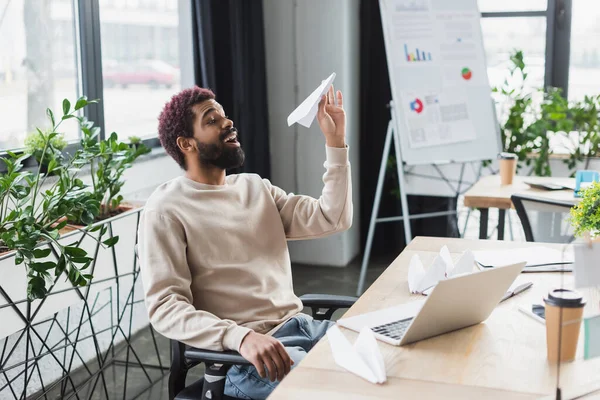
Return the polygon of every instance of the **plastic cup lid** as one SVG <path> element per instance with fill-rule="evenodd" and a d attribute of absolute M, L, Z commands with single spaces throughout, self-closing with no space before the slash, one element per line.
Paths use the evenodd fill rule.
<path fill-rule="evenodd" d="M 578 291 L 566 289 L 553 289 L 548 293 L 548 297 L 544 299 L 545 303 L 551 305 L 570 308 L 576 308 L 585 306 L 585 302 L 582 295 Z"/>
<path fill-rule="evenodd" d="M 512 153 L 504 152 L 500 153 L 499 152 L 498 158 L 501 159 L 516 159 L 518 158 L 516 154 Z"/>

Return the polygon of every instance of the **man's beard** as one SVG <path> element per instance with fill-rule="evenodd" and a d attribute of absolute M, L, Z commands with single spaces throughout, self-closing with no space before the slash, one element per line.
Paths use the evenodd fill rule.
<path fill-rule="evenodd" d="M 225 170 L 237 168 L 243 165 L 245 158 L 245 154 L 241 147 L 231 147 L 225 144 L 224 139 L 233 131 L 230 130 L 220 135 L 220 143 L 203 143 L 196 139 L 195 138 L 199 150 L 198 157 L 201 164 L 214 166 L 221 169 Z"/>

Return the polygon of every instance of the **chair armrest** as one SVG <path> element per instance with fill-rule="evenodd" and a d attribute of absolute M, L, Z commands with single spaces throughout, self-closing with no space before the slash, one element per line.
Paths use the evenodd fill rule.
<path fill-rule="evenodd" d="M 224 351 L 222 352 L 206 350 L 194 348 L 187 348 L 184 353 L 186 359 L 193 361 L 209 363 L 215 363 L 233 365 L 250 365 L 252 364 L 237 352 L 233 351 Z"/>
<path fill-rule="evenodd" d="M 335 311 L 341 308 L 349 308 L 356 302 L 357 298 L 349 296 L 330 295 L 322 294 L 307 294 L 300 297 L 302 302 L 305 307 L 310 307 L 312 311 L 313 317 L 317 320 L 330 320 Z M 325 312 L 321 310 L 325 308 Z"/>
<path fill-rule="evenodd" d="M 299 297 L 303 303 L 305 307 L 333 308 L 337 309 L 342 308 L 348 308 L 352 306 L 358 299 L 357 297 L 347 296 L 334 295 L 320 294 L 306 294 Z"/>

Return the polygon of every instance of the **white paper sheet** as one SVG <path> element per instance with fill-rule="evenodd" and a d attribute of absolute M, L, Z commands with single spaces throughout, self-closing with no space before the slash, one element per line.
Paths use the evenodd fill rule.
<path fill-rule="evenodd" d="M 335 324 L 327 331 L 327 335 L 336 364 L 372 383 L 384 383 L 387 379 L 383 359 L 376 340 L 371 329 L 366 327 L 362 329 L 353 347 Z"/>
<path fill-rule="evenodd" d="M 421 260 L 418 255 L 414 255 L 410 261 L 408 273 L 408 283 L 410 292 L 428 295 L 436 284 L 440 281 L 449 277 L 453 277 L 470 273 L 473 271 L 474 263 L 474 257 L 471 251 L 464 252 L 456 263 L 453 262 L 449 250 L 447 246 L 443 246 L 430 267 L 426 271 Z"/>
<path fill-rule="evenodd" d="M 329 77 L 321 82 L 320 86 L 315 89 L 288 117 L 287 120 L 288 126 L 297 123 L 310 129 L 310 127 L 318 111 L 318 105 L 322 96 L 325 95 L 334 81 L 336 74 L 332 73 Z"/>

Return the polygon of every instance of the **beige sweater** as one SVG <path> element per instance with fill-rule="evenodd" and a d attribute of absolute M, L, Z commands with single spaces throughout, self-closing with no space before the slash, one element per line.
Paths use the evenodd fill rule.
<path fill-rule="evenodd" d="M 323 192 L 319 199 L 287 193 L 254 174 L 229 175 L 222 186 L 201 184 L 181 176 L 162 185 L 150 197 L 141 218 L 139 233 L 141 272 L 149 318 L 154 328 L 163 335 L 195 347 L 213 350 L 238 350 L 244 336 L 251 330 L 266 334 L 301 311 L 303 306 L 293 289 L 290 259 L 286 240 L 319 238 L 347 229 L 351 226 L 353 213 L 348 148 L 326 148 L 326 157 Z"/>

